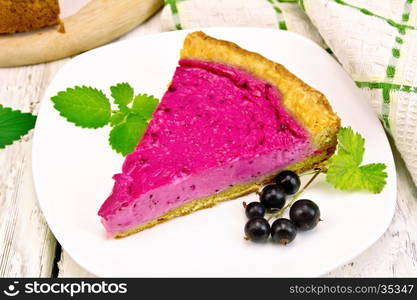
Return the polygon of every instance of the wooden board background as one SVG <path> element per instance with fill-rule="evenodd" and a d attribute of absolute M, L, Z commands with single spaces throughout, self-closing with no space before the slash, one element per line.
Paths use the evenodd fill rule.
<path fill-rule="evenodd" d="M 76 13 L 67 17 L 61 18 L 65 29 L 65 33 L 60 32 L 56 29 L 60 26 L 53 26 L 43 29 L 31 32 L 8 35 L 0 35 L 0 67 L 9 67 L 26 65 L 51 61 L 75 55 L 107 43 L 115 39 L 128 32 L 143 22 L 156 12 L 163 4 L 163 0 L 91 0 Z M 72 7 L 65 0 L 65 9 L 69 9 Z M 80 0 L 76 0 L 73 5 L 79 4 Z"/>

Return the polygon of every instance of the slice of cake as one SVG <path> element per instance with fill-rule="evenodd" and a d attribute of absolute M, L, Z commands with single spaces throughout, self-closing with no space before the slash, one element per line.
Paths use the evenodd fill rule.
<path fill-rule="evenodd" d="M 59 17 L 60 9 L 58 0 L 0 0 L 0 33 L 11 33 L 35 30 L 48 26 L 59 24 Z"/>
<path fill-rule="evenodd" d="M 178 66 L 171 83 L 135 152 L 128 155 L 124 163 L 122 173 L 114 176 L 115 184 L 112 192 L 99 211 L 104 226 L 109 236 L 123 237 L 176 217 L 204 208 L 212 207 L 220 201 L 229 200 L 257 190 L 261 184 L 271 179 L 279 170 L 286 169 L 301 171 L 313 168 L 317 164 L 325 160 L 334 152 L 336 145 L 336 135 L 340 126 L 340 120 L 333 111 L 324 95 L 310 87 L 279 64 L 273 62 L 256 53 L 247 51 L 230 42 L 215 39 L 200 32 L 193 32 L 186 37 Z"/>

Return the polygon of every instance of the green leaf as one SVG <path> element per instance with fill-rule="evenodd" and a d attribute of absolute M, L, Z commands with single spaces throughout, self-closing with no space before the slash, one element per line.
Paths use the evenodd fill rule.
<path fill-rule="evenodd" d="M 327 181 L 333 185 L 333 186 L 342 190 L 355 190 L 360 189 L 359 185 L 356 183 L 360 182 L 361 173 L 355 161 L 349 155 L 342 153 L 337 154 L 339 155 L 334 155 L 331 160 L 329 165 L 326 177 Z"/>
<path fill-rule="evenodd" d="M 115 99 L 115 104 L 117 104 L 120 110 L 124 111 L 128 110 L 127 105 L 133 100 L 134 94 L 134 89 L 127 83 L 120 83 L 115 86 L 111 86 L 110 88 L 111 92 L 111 96 Z"/>
<path fill-rule="evenodd" d="M 28 133 L 29 130 L 33 129 L 36 121 L 36 117 L 30 113 L 24 113 L 18 110 L 13 110 L 10 108 L 4 107 L 0 104 L 0 149 L 4 148 L 8 145 L 19 139 L 24 135 Z"/>
<path fill-rule="evenodd" d="M 354 133 L 351 127 L 345 127 L 347 128 L 342 128 L 338 134 L 338 138 L 339 152 L 343 152 L 350 155 L 355 163 L 359 166 L 361 164 L 365 150 L 364 143 L 365 145 L 365 139 L 358 133 Z"/>
<path fill-rule="evenodd" d="M 381 163 L 375 164 L 371 164 L 360 166 L 362 162 L 365 150 L 364 146 L 365 142 L 364 138 L 358 133 L 354 133 L 352 129 L 350 127 L 346 128 L 342 128 L 338 135 L 338 152 L 331 158 L 327 168 L 328 168 L 326 178 L 327 181 L 337 188 L 348 191 L 359 190 L 368 190 L 374 193 L 380 193 L 383 189 L 386 183 L 387 172 L 384 172 L 386 165 Z"/>
<path fill-rule="evenodd" d="M 125 119 L 126 115 L 124 112 L 118 111 L 111 116 L 110 121 L 111 126 L 114 126 L 120 124 Z"/>
<path fill-rule="evenodd" d="M 59 111 L 61 116 L 65 117 L 68 121 L 73 123 L 77 126 L 88 128 L 99 128 L 105 126 L 110 121 L 111 109 L 110 102 L 103 92 L 91 87 L 82 86 L 82 87 L 77 86 L 73 88 L 69 88 L 65 91 L 60 92 L 55 96 L 50 99 L 54 102 L 54 107 Z"/>
<path fill-rule="evenodd" d="M 124 156 L 134 151 L 139 142 L 143 135 L 147 127 L 147 122 L 138 116 L 129 116 L 126 120 L 113 128 L 110 133 L 109 142 L 111 146 L 116 152 L 120 153 Z"/>
<path fill-rule="evenodd" d="M 374 164 L 370 164 L 366 165 L 360 167 L 362 178 L 362 185 L 366 189 L 376 194 L 382 191 L 386 183 L 386 179 L 388 175 L 384 170 L 386 169 L 386 165 L 381 163 Z"/>
<path fill-rule="evenodd" d="M 152 119 L 152 116 L 159 103 L 158 99 L 151 95 L 143 94 L 138 94 L 135 98 L 131 109 L 132 113 L 138 114 L 144 118 L 144 119 L 148 120 Z"/>

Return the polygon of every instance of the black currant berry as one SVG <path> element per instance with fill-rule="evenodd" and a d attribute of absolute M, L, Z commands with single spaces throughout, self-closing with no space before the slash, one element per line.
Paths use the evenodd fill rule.
<path fill-rule="evenodd" d="M 295 225 L 291 220 L 285 218 L 281 218 L 274 221 L 271 227 L 271 233 L 272 241 L 280 244 L 285 245 L 291 242 L 295 239 L 297 233 L 297 229 Z"/>
<path fill-rule="evenodd" d="M 281 209 L 285 204 L 286 198 L 286 194 L 283 188 L 275 184 L 269 184 L 271 185 L 266 185 L 262 190 L 260 197 L 260 200 L 263 205 L 268 209 Z"/>
<path fill-rule="evenodd" d="M 277 185 L 281 186 L 288 195 L 291 195 L 296 193 L 299 189 L 301 184 L 300 179 L 298 175 L 292 171 L 288 170 L 280 172 L 275 178 L 275 181 Z"/>
<path fill-rule="evenodd" d="M 246 206 L 245 211 L 246 215 L 249 219 L 258 218 L 263 218 L 265 214 L 266 210 L 265 206 L 262 203 L 258 202 L 252 202 L 247 205 Z"/>
<path fill-rule="evenodd" d="M 253 218 L 255 219 L 250 219 L 246 224 L 244 230 L 247 238 L 252 241 L 258 243 L 263 243 L 267 241 L 270 234 L 270 226 L 267 220 L 263 218 Z"/>
<path fill-rule="evenodd" d="M 320 220 L 320 210 L 318 206 L 312 201 L 307 199 L 297 200 L 291 207 L 290 210 L 290 218 L 296 225 L 298 230 L 304 231 L 313 229 L 317 225 Z"/>

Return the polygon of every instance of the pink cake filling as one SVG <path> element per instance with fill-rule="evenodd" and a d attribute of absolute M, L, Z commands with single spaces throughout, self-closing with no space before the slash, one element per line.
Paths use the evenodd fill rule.
<path fill-rule="evenodd" d="M 307 132 L 282 106 L 280 93 L 270 84 L 257 78 L 245 71 L 231 66 L 194 60 L 182 60 L 177 68 L 171 85 L 162 100 L 143 138 L 134 152 L 128 155 L 123 166 L 122 173 L 114 176 L 115 184 L 112 192 L 99 210 L 105 229 L 110 236 L 129 230 L 158 217 L 190 201 L 218 193 L 237 184 L 242 184 L 262 178 L 305 158 L 314 152 Z"/>

